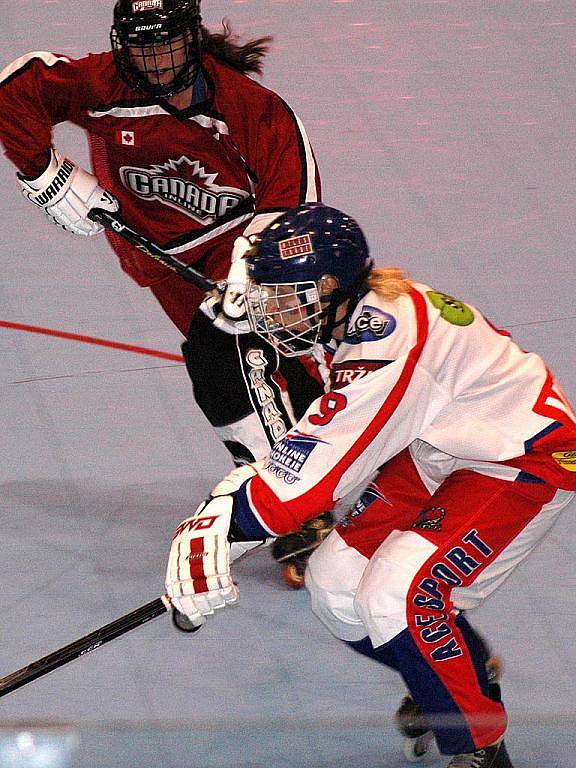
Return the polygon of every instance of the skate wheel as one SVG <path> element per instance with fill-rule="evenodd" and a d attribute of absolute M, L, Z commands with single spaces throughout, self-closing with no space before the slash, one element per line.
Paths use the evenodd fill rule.
<path fill-rule="evenodd" d="M 490 683 L 499 682 L 502 676 L 502 662 L 500 658 L 496 656 L 491 656 L 486 663 L 486 668 L 488 679 Z"/>
<path fill-rule="evenodd" d="M 293 589 L 300 589 L 304 584 L 304 573 L 292 563 L 289 563 L 282 566 L 282 575 L 286 584 Z"/>
<path fill-rule="evenodd" d="M 406 738 L 403 745 L 403 750 L 405 758 L 410 762 L 417 762 L 421 760 L 425 757 L 429 750 L 434 737 L 432 731 L 428 731 L 423 734 L 415 738 Z"/>

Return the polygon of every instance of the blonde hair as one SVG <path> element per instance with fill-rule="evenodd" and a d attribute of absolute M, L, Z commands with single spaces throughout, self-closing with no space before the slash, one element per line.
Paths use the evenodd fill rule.
<path fill-rule="evenodd" d="M 411 284 L 408 278 L 399 268 L 393 267 L 373 268 L 367 279 L 368 287 L 384 299 L 388 301 L 393 301 L 402 295 L 408 293 L 411 289 Z"/>

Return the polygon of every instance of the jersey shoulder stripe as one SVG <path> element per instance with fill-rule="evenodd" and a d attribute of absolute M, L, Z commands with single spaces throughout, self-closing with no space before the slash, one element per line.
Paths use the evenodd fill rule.
<path fill-rule="evenodd" d="M 362 453 L 384 427 L 401 402 L 411 380 L 428 337 L 429 329 L 427 310 L 423 296 L 414 286 L 408 295 L 412 302 L 416 325 L 416 340 L 408 354 L 402 371 L 396 383 L 377 413 L 361 436 L 326 477 L 331 483 L 347 469 Z"/>
<path fill-rule="evenodd" d="M 34 61 L 40 59 L 47 67 L 52 67 L 61 62 L 68 63 L 72 60 L 64 56 L 58 56 L 52 53 L 44 51 L 32 51 L 16 59 L 3 70 L 0 74 L 0 87 L 7 84 L 16 77 L 20 75 L 34 63 Z"/>
<path fill-rule="evenodd" d="M 302 168 L 302 174 L 300 188 L 300 205 L 309 202 L 317 202 L 319 199 L 319 194 L 317 186 L 317 171 L 315 158 L 310 142 L 303 124 L 301 120 L 298 116 L 284 100 L 280 98 L 280 101 L 294 122 L 295 123 Z"/>

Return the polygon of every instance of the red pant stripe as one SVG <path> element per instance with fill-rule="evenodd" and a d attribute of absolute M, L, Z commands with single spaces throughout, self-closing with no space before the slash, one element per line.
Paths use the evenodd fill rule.
<path fill-rule="evenodd" d="M 543 505 L 553 497 L 555 489 L 545 486 L 530 486 L 521 494 L 515 484 L 465 471 L 453 474 L 432 498 L 431 503 L 446 510 L 449 534 L 423 530 L 418 533 L 439 546 L 438 550 L 422 567 L 415 577 L 407 597 L 407 621 L 409 629 L 420 651 L 449 692 L 468 723 L 477 747 L 486 746 L 501 736 L 505 729 L 506 719 L 502 706 L 486 697 L 481 691 L 471 658 L 463 638 L 454 621 L 452 592 L 455 587 L 464 588 L 474 583 L 483 572 L 540 512 Z M 448 579 L 460 583 L 446 583 L 438 574 Z"/>

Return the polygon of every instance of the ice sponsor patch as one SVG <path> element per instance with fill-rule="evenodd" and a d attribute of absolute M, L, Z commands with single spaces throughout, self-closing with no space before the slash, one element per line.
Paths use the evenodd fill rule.
<path fill-rule="evenodd" d="M 471 309 L 467 305 L 451 296 L 435 291 L 429 291 L 425 294 L 435 308 L 440 310 L 440 316 L 449 323 L 456 326 L 464 327 L 474 323 L 474 315 Z"/>
<path fill-rule="evenodd" d="M 576 451 L 572 450 L 573 451 L 558 451 L 552 453 L 552 457 L 557 464 L 563 469 L 569 472 L 576 472 Z"/>
<path fill-rule="evenodd" d="M 287 259 L 294 258 L 298 256 L 307 255 L 314 253 L 312 242 L 310 235 L 306 234 L 281 241 L 278 244 L 281 259 Z"/>
<path fill-rule="evenodd" d="M 154 10 L 163 10 L 163 0 L 135 0 L 132 4 L 132 9 L 133 13 Z"/>
<path fill-rule="evenodd" d="M 385 360 L 349 360 L 339 363 L 333 364 L 330 370 L 330 375 L 331 389 L 338 390 L 363 378 L 370 373 L 380 369 L 393 361 Z"/>
<path fill-rule="evenodd" d="M 396 327 L 396 319 L 390 314 L 370 305 L 365 305 L 360 315 L 353 320 L 349 325 L 344 340 L 345 343 L 352 345 L 381 340 L 392 334 Z"/>

